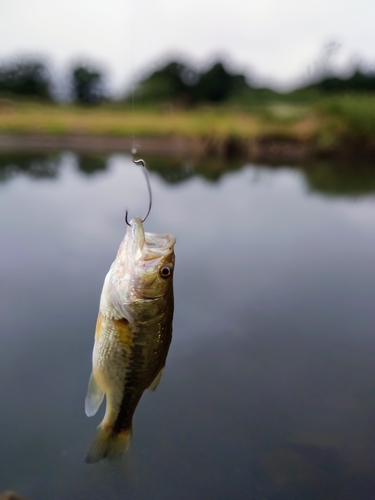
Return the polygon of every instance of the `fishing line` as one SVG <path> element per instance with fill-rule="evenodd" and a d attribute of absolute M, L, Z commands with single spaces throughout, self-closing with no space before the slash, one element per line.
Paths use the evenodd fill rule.
<path fill-rule="evenodd" d="M 142 222 L 146 220 L 151 210 L 152 206 L 152 192 L 148 172 L 145 161 L 143 159 L 135 160 L 134 156 L 137 152 L 135 140 L 135 129 L 134 125 L 135 117 L 134 107 L 135 93 L 134 63 L 134 39 L 133 22 L 132 24 L 133 16 L 133 0 L 130 0 L 130 22 L 131 26 L 130 31 L 131 43 L 130 41 L 131 57 L 131 101 L 132 135 L 132 143 L 131 152 L 134 164 L 142 166 L 142 170 L 145 177 L 148 190 L 149 198 L 149 205 L 147 213 Z M 128 210 L 126 210 L 125 217 L 125 221 L 128 226 L 130 226 L 128 219 Z"/>
<path fill-rule="evenodd" d="M 134 75 L 134 41 L 133 18 L 134 12 L 133 7 L 133 0 L 130 0 L 129 4 L 130 10 L 130 77 L 131 99 L 131 124 L 132 132 L 131 153 L 133 161 L 136 165 L 141 165 L 143 174 L 145 176 L 147 187 L 149 199 L 148 211 L 142 222 L 146 220 L 151 210 L 152 204 L 152 194 L 150 181 L 145 161 L 141 159 L 135 161 L 134 157 L 137 153 L 135 138 L 134 115 L 135 117 L 134 108 L 135 80 Z M 125 221 L 128 226 L 130 226 L 128 219 L 128 210 L 126 210 L 125 215 Z"/>
<path fill-rule="evenodd" d="M 134 122 L 134 42 L 133 17 L 133 0 L 130 0 L 130 26 L 131 24 L 130 32 L 131 42 L 130 46 L 131 54 L 131 105 L 132 127 L 132 142 L 131 153 L 133 157 L 137 152 L 135 145 L 135 134 L 134 129 L 135 131 Z"/>

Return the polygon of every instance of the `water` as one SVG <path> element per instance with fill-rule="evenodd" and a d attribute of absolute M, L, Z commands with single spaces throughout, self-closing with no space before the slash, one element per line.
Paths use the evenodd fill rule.
<path fill-rule="evenodd" d="M 89 420 L 84 413 L 84 399 L 90 371 L 94 329 L 102 283 L 125 231 L 124 212 L 127 207 L 131 216 L 146 214 L 148 199 L 142 172 L 124 155 L 81 157 L 68 152 L 56 155 L 31 157 L 12 155 L 0 156 L 1 284 L 0 321 L 1 340 L 0 361 L 1 428 L 0 491 L 13 488 L 32 500 L 71 499 L 170 499 L 343 500 L 372 499 L 375 486 L 375 172 L 372 168 L 321 163 L 298 168 L 265 166 L 214 161 L 192 162 L 149 159 L 155 205 L 145 225 L 146 230 L 176 234 L 176 251 L 174 336 L 162 382 L 154 394 L 145 394 L 135 413 L 132 451 L 123 461 L 87 466 L 83 461 L 90 440 L 103 413 Z"/>

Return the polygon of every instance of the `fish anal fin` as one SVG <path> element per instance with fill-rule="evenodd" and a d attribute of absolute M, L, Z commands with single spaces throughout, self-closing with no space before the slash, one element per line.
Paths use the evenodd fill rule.
<path fill-rule="evenodd" d="M 103 400 L 104 396 L 104 391 L 100 388 L 95 379 L 93 373 L 92 373 L 89 380 L 88 389 L 85 401 L 85 412 L 88 417 L 94 416 L 97 412 Z"/>
<path fill-rule="evenodd" d="M 153 381 L 150 385 L 148 389 L 151 391 L 155 391 L 159 384 L 162 377 L 162 375 L 164 368 L 162 368 L 157 375 Z"/>
<path fill-rule="evenodd" d="M 129 446 L 131 438 L 131 428 L 114 434 L 113 430 L 100 425 L 91 443 L 87 454 L 85 460 L 86 463 L 94 463 L 99 461 L 104 458 L 107 458 L 111 460 L 120 458 Z"/>

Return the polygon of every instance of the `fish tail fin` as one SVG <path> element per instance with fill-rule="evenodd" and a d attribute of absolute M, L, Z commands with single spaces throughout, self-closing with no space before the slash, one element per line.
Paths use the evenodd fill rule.
<path fill-rule="evenodd" d="M 120 458 L 128 448 L 131 440 L 132 429 L 130 428 L 115 434 L 112 428 L 106 428 L 100 425 L 90 444 L 88 452 L 85 459 L 85 463 L 94 463 L 99 461 L 104 458 L 113 459 Z"/>

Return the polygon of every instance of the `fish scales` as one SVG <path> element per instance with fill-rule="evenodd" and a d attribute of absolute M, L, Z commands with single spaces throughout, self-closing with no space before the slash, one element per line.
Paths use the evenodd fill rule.
<path fill-rule="evenodd" d="M 149 337 L 149 331 L 155 331 L 152 324 L 144 323 L 141 328 L 137 328 L 134 334 L 134 344 L 131 350 L 128 368 L 125 375 L 125 381 L 122 402 L 119 411 L 117 419 L 114 425 L 114 429 L 117 433 L 127 428 L 131 425 L 131 420 L 136 407 L 145 389 L 149 387 L 161 369 L 163 368 L 168 350 L 171 337 L 171 334 L 165 343 L 162 335 L 159 333 L 162 328 L 158 325 L 157 335 L 151 340 Z"/>
<path fill-rule="evenodd" d="M 144 391 L 149 387 L 154 389 L 159 382 L 166 360 L 172 336 L 173 304 L 174 236 L 144 232 L 142 222 L 138 217 L 131 221 L 124 239 L 121 243 L 116 258 L 105 279 L 102 292 L 96 329 L 93 356 L 93 368 L 86 399 L 86 414 L 93 417 L 106 395 L 106 410 L 105 415 L 90 446 L 86 461 L 90 463 L 95 462 L 105 457 L 116 458 L 124 452 L 128 445 L 131 433 L 133 414 Z"/>

